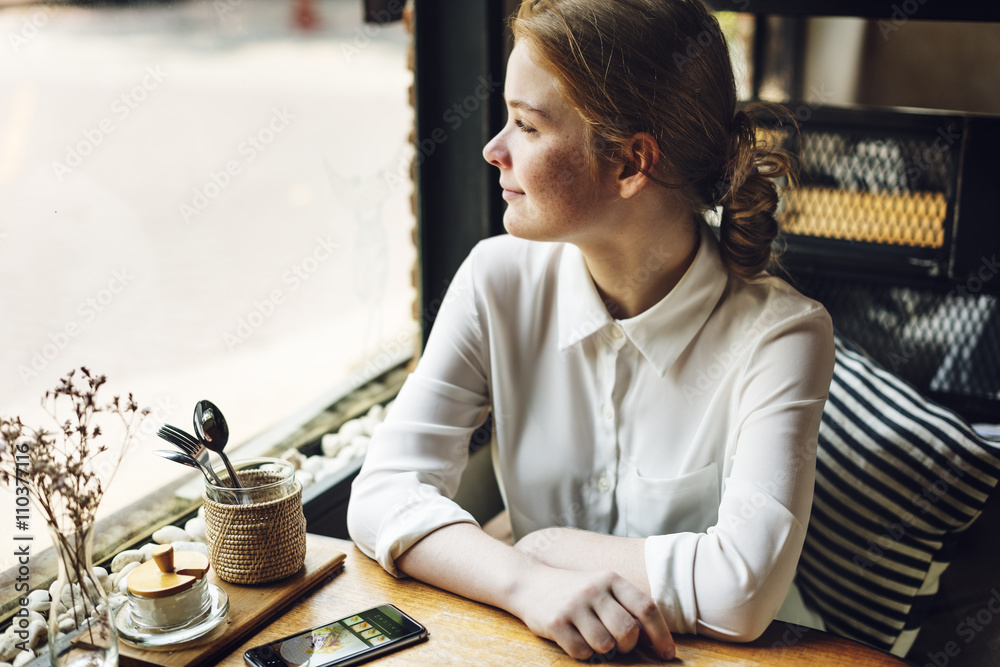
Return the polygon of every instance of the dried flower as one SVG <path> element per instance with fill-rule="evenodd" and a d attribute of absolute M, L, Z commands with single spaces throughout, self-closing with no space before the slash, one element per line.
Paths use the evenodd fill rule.
<path fill-rule="evenodd" d="M 148 411 L 138 407 L 131 394 L 125 402 L 117 396 L 103 406 L 98 401 L 98 394 L 107 381 L 106 375 L 93 375 L 86 367 L 81 367 L 78 374 L 74 369 L 61 379 L 56 389 L 45 392 L 42 404 L 57 426 L 55 432 L 31 428 L 24 425 L 20 417 L 0 417 L 0 481 L 9 486 L 27 487 L 28 494 L 42 512 L 49 525 L 59 530 L 78 530 L 94 521 L 97 509 L 105 491 L 105 484 L 110 481 Z M 95 459 L 108 450 L 107 445 L 98 441 L 103 432 L 97 420 L 102 413 L 120 420 L 124 429 L 123 440 L 112 465 L 105 468 L 103 478 L 94 467 Z"/>
<path fill-rule="evenodd" d="M 18 497 L 29 496 L 40 510 L 50 527 L 63 565 L 72 584 L 69 588 L 75 627 L 86 626 L 93 635 L 99 626 L 94 622 L 84 623 L 97 614 L 97 607 L 83 591 L 97 591 L 99 586 L 90 570 L 84 553 L 86 538 L 91 532 L 97 510 L 106 488 L 149 410 L 138 408 L 131 394 L 125 402 L 116 396 L 104 406 L 98 402 L 98 393 L 107 380 L 104 375 L 94 375 L 84 366 L 63 377 L 56 388 L 44 394 L 42 404 L 57 426 L 51 431 L 27 427 L 20 417 L 0 417 L 0 482 L 12 488 Z M 121 445 L 111 464 L 101 459 L 102 471 L 96 458 L 108 451 L 99 419 L 119 420 L 123 431 Z"/>

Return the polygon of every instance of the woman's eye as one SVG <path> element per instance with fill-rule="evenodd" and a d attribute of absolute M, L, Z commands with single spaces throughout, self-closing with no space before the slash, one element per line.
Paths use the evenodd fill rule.
<path fill-rule="evenodd" d="M 538 131 L 526 125 L 520 120 L 515 120 L 515 124 L 522 132 L 529 133 L 534 133 Z"/>

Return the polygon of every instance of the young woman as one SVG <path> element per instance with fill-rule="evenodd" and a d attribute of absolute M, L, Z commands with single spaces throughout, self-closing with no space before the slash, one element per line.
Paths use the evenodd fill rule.
<path fill-rule="evenodd" d="M 810 512 L 817 433 L 833 367 L 832 326 L 825 309 L 764 272 L 777 231 L 775 179 L 787 174 L 787 162 L 760 142 L 752 118 L 737 109 L 732 67 L 717 22 L 698 0 L 524 0 L 513 24 L 515 39 L 504 88 L 509 121 L 484 149 L 484 158 L 499 169 L 508 235 L 480 242 L 457 273 L 418 367 L 405 384 L 390 415 L 377 430 L 353 492 L 348 519 L 353 540 L 395 576 L 407 575 L 509 611 L 575 658 L 633 649 L 641 636 L 665 659 L 674 656 L 671 632 L 694 633 L 735 641 L 753 640 L 770 624 L 790 591 Z M 468 436 L 492 409 L 495 421 L 494 463 L 517 542 L 512 548 L 486 535 L 470 515 L 451 501 L 467 459 Z M 718 240 L 702 213 L 721 206 Z"/>

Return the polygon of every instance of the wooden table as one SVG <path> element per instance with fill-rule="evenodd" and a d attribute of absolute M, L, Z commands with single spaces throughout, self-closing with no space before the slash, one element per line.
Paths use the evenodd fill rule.
<path fill-rule="evenodd" d="M 578 667 L 583 664 L 569 657 L 555 644 L 532 634 L 519 619 L 501 610 L 474 602 L 411 579 L 395 579 L 348 541 L 310 535 L 308 544 L 337 549 L 347 554 L 343 572 L 288 608 L 283 614 L 225 657 L 219 664 L 234 667 L 245 666 L 242 656 L 245 649 L 388 602 L 394 604 L 428 627 L 430 640 L 381 658 L 374 664 L 424 667 L 431 665 L 562 665 Z M 775 621 L 760 639 L 750 644 L 731 644 L 693 636 L 676 635 L 677 658 L 670 663 L 662 663 L 640 652 L 617 657 L 608 664 L 767 665 L 906 665 L 902 661 L 874 649 L 815 630 Z"/>

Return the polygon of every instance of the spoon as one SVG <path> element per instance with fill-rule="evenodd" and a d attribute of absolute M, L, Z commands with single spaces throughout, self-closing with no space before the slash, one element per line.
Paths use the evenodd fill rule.
<path fill-rule="evenodd" d="M 156 431 L 158 436 L 174 445 L 184 453 L 197 460 L 211 477 L 211 481 L 217 486 L 223 487 L 228 486 L 222 482 L 210 465 L 208 452 L 203 443 L 197 442 L 185 432 L 169 425 L 165 425 Z"/>
<path fill-rule="evenodd" d="M 229 459 L 225 454 L 223 450 L 228 441 L 229 433 L 227 422 L 221 412 L 214 404 L 207 400 L 202 400 L 196 404 L 193 417 L 195 431 L 198 437 L 204 444 L 206 448 L 218 454 L 228 470 L 233 488 L 243 488 Z"/>

